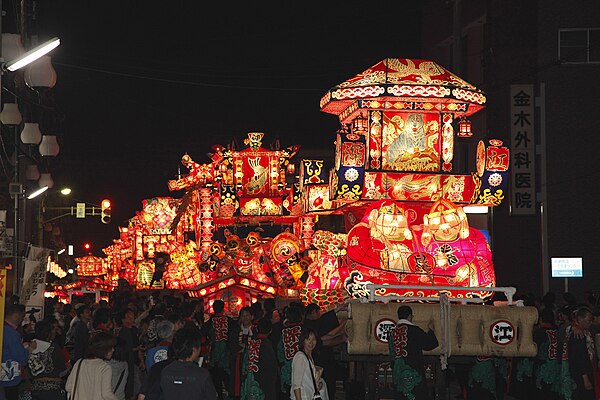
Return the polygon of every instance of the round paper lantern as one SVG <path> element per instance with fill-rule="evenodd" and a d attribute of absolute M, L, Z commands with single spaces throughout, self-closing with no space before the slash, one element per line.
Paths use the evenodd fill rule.
<path fill-rule="evenodd" d="M 28 180 L 38 180 L 40 177 L 40 173 L 37 165 L 33 164 L 26 166 L 25 177 Z"/>
<path fill-rule="evenodd" d="M 22 45 L 21 35 L 13 33 L 2 33 L 2 57 L 7 61 L 12 61 L 22 55 L 25 51 L 23 44 Z"/>
<path fill-rule="evenodd" d="M 39 123 L 28 123 L 26 122 L 20 136 L 22 143 L 27 144 L 39 144 L 42 138 L 42 134 L 39 128 Z"/>
<path fill-rule="evenodd" d="M 54 87 L 57 79 L 57 75 L 51 63 L 51 57 L 47 56 L 43 56 L 38 60 L 32 63 L 26 68 L 25 77 L 25 82 L 28 87 L 33 88 L 46 88 L 50 89 Z"/>
<path fill-rule="evenodd" d="M 51 157 L 57 156 L 60 150 L 57 140 L 55 135 L 44 135 L 41 142 L 39 146 L 39 151 L 42 156 L 53 156 Z"/>
<path fill-rule="evenodd" d="M 2 110 L 0 114 L 0 120 L 3 124 L 8 125 L 16 125 L 20 124 L 22 120 L 22 116 L 16 103 L 5 103 Z"/>
<path fill-rule="evenodd" d="M 41 187 L 48 186 L 46 187 L 51 188 L 54 186 L 54 182 L 52 178 L 50 173 L 41 173 L 41 175 L 38 181 L 38 185 Z"/>

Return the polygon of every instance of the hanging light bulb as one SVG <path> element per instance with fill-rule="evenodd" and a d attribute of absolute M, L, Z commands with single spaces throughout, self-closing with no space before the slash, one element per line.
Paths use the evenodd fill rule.
<path fill-rule="evenodd" d="M 54 87 L 57 79 L 57 75 L 52 65 L 50 56 L 43 56 L 38 60 L 30 64 L 27 68 L 25 74 L 25 82 L 28 87 L 33 88 L 46 88 L 50 89 Z"/>
<path fill-rule="evenodd" d="M 40 177 L 40 173 L 37 165 L 35 164 L 31 164 L 26 167 L 25 176 L 27 180 L 37 181 Z"/>
<path fill-rule="evenodd" d="M 57 156 L 60 150 L 57 140 L 55 135 L 44 135 L 40 143 L 39 147 L 39 151 L 42 156 L 53 156 L 51 157 Z"/>
<path fill-rule="evenodd" d="M 3 124 L 8 125 L 16 125 L 20 124 L 22 120 L 22 116 L 20 112 L 17 104 L 13 103 L 5 103 L 3 107 L 2 112 L 0 112 L 0 120 Z"/>
<path fill-rule="evenodd" d="M 14 60 L 16 59 L 25 53 L 25 50 L 21 40 L 21 35 L 12 33 L 2 33 L 2 55 L 5 60 Z"/>
<path fill-rule="evenodd" d="M 41 187 L 48 186 L 46 187 L 51 188 L 54 186 L 54 182 L 52 178 L 50 173 L 41 173 L 38 181 L 38 185 Z"/>
<path fill-rule="evenodd" d="M 42 139 L 42 134 L 39 128 L 39 123 L 28 123 L 26 122 L 22 131 L 21 132 L 21 139 L 22 143 L 27 144 L 39 144 Z"/>

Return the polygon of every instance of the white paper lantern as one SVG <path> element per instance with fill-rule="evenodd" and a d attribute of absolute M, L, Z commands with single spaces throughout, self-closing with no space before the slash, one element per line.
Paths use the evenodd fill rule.
<path fill-rule="evenodd" d="M 22 120 L 22 116 L 20 112 L 17 104 L 13 103 L 5 103 L 3 107 L 2 112 L 0 112 L 0 120 L 3 124 L 8 125 L 16 125 L 20 124 Z"/>
<path fill-rule="evenodd" d="M 39 151 L 42 156 L 51 156 L 53 157 L 58 155 L 60 148 L 58 144 L 57 139 L 55 135 L 43 135 L 42 139 L 39 146 Z"/>
<path fill-rule="evenodd" d="M 52 188 L 54 186 L 54 182 L 52 178 L 50 173 L 41 173 L 41 175 L 38 181 L 39 188 L 40 187 L 48 186 L 48 188 Z"/>
<path fill-rule="evenodd" d="M 25 178 L 28 180 L 37 181 L 40 177 L 40 173 L 37 165 L 33 164 L 32 165 L 28 165 L 25 171 Z"/>
<path fill-rule="evenodd" d="M 39 123 L 28 123 L 26 122 L 20 136 L 22 143 L 27 144 L 39 144 L 42 139 L 42 134 L 39 128 Z"/>
<path fill-rule="evenodd" d="M 21 36 L 19 34 L 9 33 L 2 33 L 2 57 L 7 61 L 12 61 L 22 55 L 25 51 L 24 47 L 21 40 Z"/>
<path fill-rule="evenodd" d="M 47 56 L 43 56 L 38 60 L 29 65 L 26 69 L 25 76 L 25 82 L 28 87 L 33 88 L 52 88 L 56 85 L 57 76 L 51 62 L 51 57 Z"/>

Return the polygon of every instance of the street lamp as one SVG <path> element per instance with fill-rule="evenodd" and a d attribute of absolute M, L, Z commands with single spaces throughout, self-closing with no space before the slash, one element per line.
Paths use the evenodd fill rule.
<path fill-rule="evenodd" d="M 10 192 L 14 199 L 14 216 L 13 239 L 13 293 L 17 293 L 17 289 L 20 287 L 20 281 L 21 271 L 19 259 L 19 202 L 23 194 L 23 188 L 20 180 L 19 171 L 19 155 L 20 151 L 19 146 L 19 135 L 17 129 L 14 129 L 14 148 L 15 154 L 14 179 Z M 30 64 L 57 47 L 60 43 L 59 38 L 54 38 L 30 50 L 13 60 L 4 63 L 2 56 L 2 45 L 0 41 L 0 87 L 2 83 L 1 79 L 4 72 L 9 71 L 13 72 Z M 8 108 L 4 118 L 0 121 L 4 124 L 16 126 L 21 122 L 21 118 L 17 118 L 18 109 L 15 105 Z M 1 1 L 0 2 L 0 13 L 2 12 Z M 0 91 L 0 104 L 1 102 L 1 89 Z M 0 36 L 2 31 L 0 24 Z"/>

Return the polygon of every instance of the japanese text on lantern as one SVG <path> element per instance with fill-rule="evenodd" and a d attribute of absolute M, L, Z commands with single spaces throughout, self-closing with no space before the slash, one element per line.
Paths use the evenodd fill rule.
<path fill-rule="evenodd" d="M 510 92 L 511 105 L 510 109 L 511 123 L 511 144 L 513 155 L 511 159 L 511 172 L 512 176 L 511 193 L 511 215 L 531 215 L 536 213 L 535 157 L 536 153 L 534 123 L 534 87 L 530 84 L 525 85 L 511 85 Z"/>

